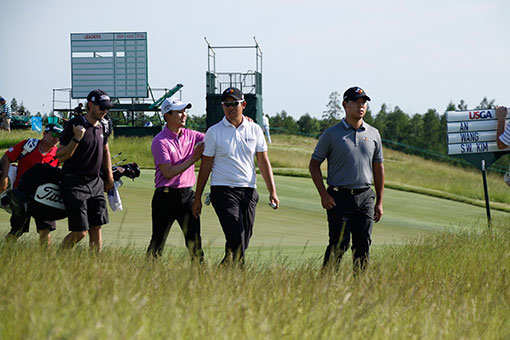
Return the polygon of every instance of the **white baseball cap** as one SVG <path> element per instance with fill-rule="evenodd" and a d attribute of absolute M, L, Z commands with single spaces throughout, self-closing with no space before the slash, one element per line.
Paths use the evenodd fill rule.
<path fill-rule="evenodd" d="M 171 111 L 179 111 L 183 109 L 189 109 L 193 106 L 192 105 L 191 103 L 185 103 L 177 99 L 173 99 L 173 100 L 166 98 L 163 102 L 161 106 L 161 112 L 163 115 Z"/>

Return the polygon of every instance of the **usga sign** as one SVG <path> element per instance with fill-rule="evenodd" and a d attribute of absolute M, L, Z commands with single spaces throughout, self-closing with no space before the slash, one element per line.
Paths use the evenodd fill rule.
<path fill-rule="evenodd" d="M 450 111 L 446 112 L 447 128 L 447 134 L 448 154 L 462 158 L 479 168 L 481 167 L 481 161 L 485 160 L 485 167 L 489 166 L 504 154 L 509 152 L 510 148 L 500 149 L 497 146 L 497 119 L 495 110 L 489 110 Z M 507 123 L 510 118 L 510 113 L 507 116 Z"/>

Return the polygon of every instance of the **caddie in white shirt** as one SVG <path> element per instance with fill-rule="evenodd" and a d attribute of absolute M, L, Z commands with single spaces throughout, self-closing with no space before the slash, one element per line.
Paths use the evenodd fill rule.
<path fill-rule="evenodd" d="M 267 153 L 267 146 L 262 129 L 256 123 L 248 121 L 243 115 L 243 111 L 246 106 L 243 93 L 239 89 L 230 87 L 224 91 L 221 98 L 225 116 L 220 122 L 209 128 L 205 136 L 205 148 L 197 182 L 195 199 L 192 210 L 195 217 L 199 217 L 202 206 L 201 197 L 211 171 L 211 191 L 210 198 L 225 235 L 226 241 L 225 256 L 221 263 L 243 263 L 245 253 L 252 235 L 255 216 L 255 210 L 259 197 L 256 188 L 256 176 L 254 158 L 256 157 L 260 171 L 269 192 L 269 203 L 274 209 L 278 209 L 279 204 L 271 166 Z"/>

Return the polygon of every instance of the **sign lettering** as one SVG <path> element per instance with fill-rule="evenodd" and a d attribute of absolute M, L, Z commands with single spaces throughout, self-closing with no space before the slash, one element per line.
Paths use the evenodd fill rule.
<path fill-rule="evenodd" d="M 86 35 L 85 35 L 84 39 L 101 39 L 101 34 L 88 34 Z"/>

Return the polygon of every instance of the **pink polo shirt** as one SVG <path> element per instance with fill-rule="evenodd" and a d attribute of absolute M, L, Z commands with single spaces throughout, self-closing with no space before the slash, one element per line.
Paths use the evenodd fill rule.
<path fill-rule="evenodd" d="M 192 157 L 194 151 L 195 145 L 204 140 L 204 134 L 200 132 L 183 128 L 179 136 L 166 126 L 161 132 L 154 137 L 151 148 L 155 165 L 155 187 L 171 187 L 176 188 L 193 187 L 196 181 L 194 170 L 194 164 L 180 174 L 168 180 L 163 175 L 159 167 L 160 164 L 169 164 L 173 166 L 180 164 Z"/>

